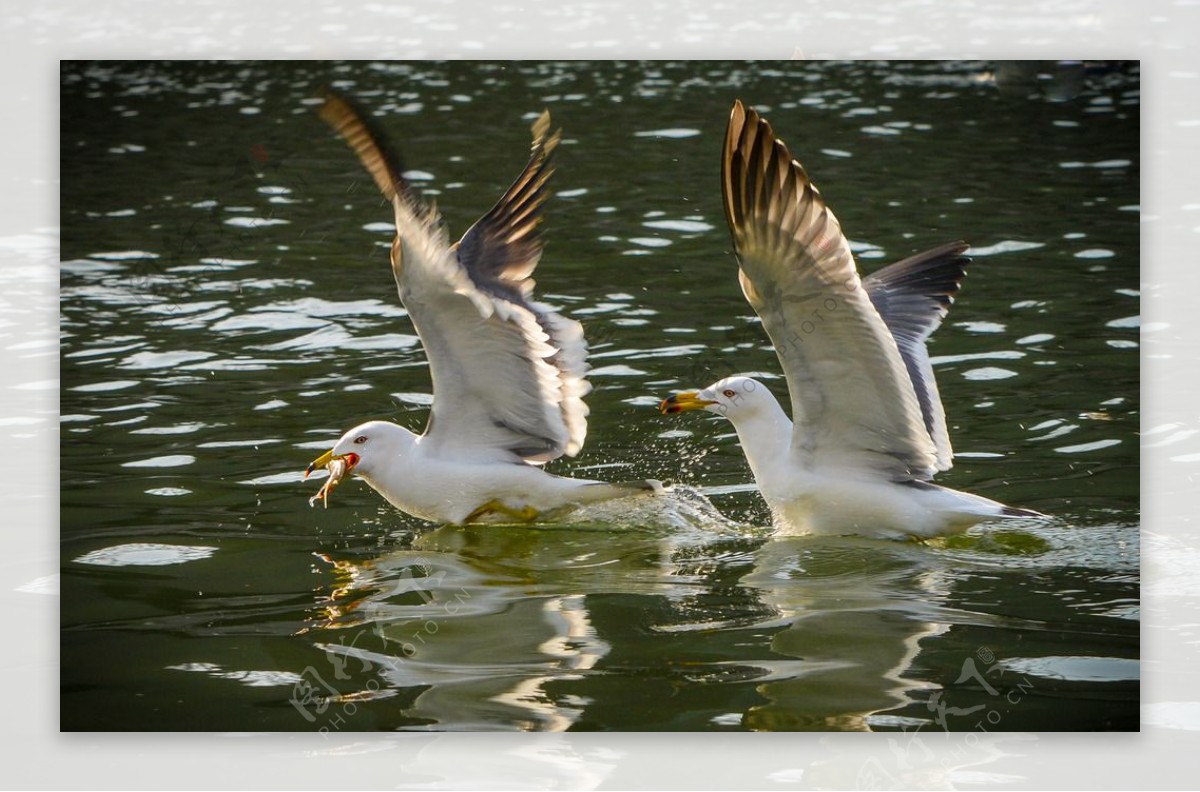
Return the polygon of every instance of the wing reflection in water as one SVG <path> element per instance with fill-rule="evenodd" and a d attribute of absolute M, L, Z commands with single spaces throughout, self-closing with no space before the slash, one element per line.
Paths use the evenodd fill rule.
<path fill-rule="evenodd" d="M 338 700 L 363 705 L 349 729 L 566 731 L 598 728 L 697 730 L 970 730 L 984 705 L 994 706 L 1015 677 L 957 679 L 970 660 L 999 634 L 1048 635 L 1049 625 L 989 611 L 986 592 L 963 585 L 963 576 L 1007 568 L 1016 560 L 920 545 L 851 537 L 770 538 L 710 530 L 710 528 L 577 526 L 447 526 L 406 538 L 408 548 L 367 559 L 324 557 L 333 578 L 320 591 L 306 635 L 336 666 Z M 1026 564 L 1054 564 L 1047 553 L 1018 557 Z M 663 699 L 672 702 L 666 718 L 655 714 Z"/>
<path fill-rule="evenodd" d="M 342 695 L 343 700 L 398 698 L 395 728 L 441 730 L 507 729 L 561 731 L 619 719 L 631 728 L 661 726 L 640 721 L 636 705 L 618 714 L 603 703 L 608 697 L 628 701 L 703 689 L 683 728 L 732 727 L 769 730 L 868 730 L 877 725 L 905 725 L 881 713 L 928 699 L 938 686 L 908 674 L 924 638 L 940 635 L 964 616 L 945 604 L 950 581 L 927 547 L 861 539 L 823 538 L 761 539 L 671 528 L 614 530 L 610 527 L 447 526 L 414 537 L 411 548 L 364 561 L 328 559 L 336 579 L 317 604 L 318 616 L 308 631 L 321 649 L 341 663 L 358 692 Z M 633 630 L 644 635 L 637 648 L 614 652 L 611 634 Z M 728 661 L 727 641 L 742 647 L 743 660 Z"/>
<path fill-rule="evenodd" d="M 415 696 L 404 710 L 405 729 L 462 730 L 512 729 L 563 732 L 578 722 L 591 699 L 565 685 L 604 671 L 596 668 L 612 649 L 595 628 L 589 606 L 593 596 L 619 595 L 684 597 L 699 585 L 671 560 L 681 547 L 701 545 L 710 537 L 697 531 L 671 536 L 676 530 L 613 530 L 611 526 L 538 529 L 525 526 L 444 527 L 416 537 L 414 547 L 366 561 L 323 558 L 333 569 L 334 583 L 317 602 L 317 618 L 305 632 L 317 638 L 318 646 L 354 677 L 360 692 L 340 696 L 357 701 L 388 696 Z"/>
<path fill-rule="evenodd" d="M 579 714 L 577 709 L 558 705 L 543 692 L 543 685 L 556 679 L 569 679 L 574 671 L 590 669 L 608 650 L 608 644 L 597 638 L 589 623 L 582 596 L 520 596 L 520 580 L 478 569 L 447 553 L 404 550 L 365 562 L 333 561 L 339 582 L 320 606 L 323 619 L 313 630 L 347 632 L 353 637 L 318 644 L 324 651 L 360 673 L 378 675 L 359 684 L 376 689 L 375 697 L 416 691 L 416 697 L 403 713 L 412 728 L 484 730 L 498 727 L 553 731 L 566 730 Z"/>
<path fill-rule="evenodd" d="M 936 570 L 922 568 L 923 549 L 903 545 L 891 546 L 868 540 L 803 538 L 767 542 L 756 554 L 754 570 L 742 582 L 755 588 L 788 626 L 774 635 L 770 646 L 779 654 L 803 659 L 817 671 L 762 682 L 758 690 L 770 702 L 750 708 L 744 715 L 744 727 L 769 730 L 871 730 L 873 714 L 911 703 L 913 693 L 938 686 L 904 676 L 920 651 L 920 640 L 946 632 L 950 624 L 935 615 L 936 607 L 915 606 L 917 602 L 933 603 L 945 596 L 944 581 Z"/>

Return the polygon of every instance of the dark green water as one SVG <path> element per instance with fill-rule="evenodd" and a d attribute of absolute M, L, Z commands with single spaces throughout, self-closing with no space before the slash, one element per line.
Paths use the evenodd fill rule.
<path fill-rule="evenodd" d="M 999 92 L 981 78 L 987 64 L 662 63 L 369 64 L 66 64 L 62 73 L 62 728 L 77 729 L 268 730 L 1136 729 L 1139 669 L 1138 424 L 1138 83 L 1136 72 L 1094 76 L 1070 103 Z M 729 424 L 699 417 L 662 418 L 652 407 L 669 391 L 751 371 L 786 396 L 776 360 L 739 292 L 719 201 L 718 153 L 729 106 L 736 96 L 762 109 L 815 179 L 855 245 L 864 271 L 956 237 L 972 242 L 975 258 L 961 296 L 931 345 L 958 461 L 939 482 L 1056 515 L 1050 524 L 983 525 L 949 541 L 922 545 L 851 538 L 774 538 Z M 301 470 L 345 428 L 371 417 L 424 426 L 430 386 L 422 352 L 396 296 L 386 261 L 390 215 L 350 151 L 315 118 L 310 96 L 334 81 L 376 109 L 457 234 L 489 207 L 524 164 L 530 120 L 545 106 L 564 129 L 538 293 L 584 323 L 594 352 L 589 442 L 578 459 L 552 463 L 553 471 L 619 479 L 652 476 L 689 487 L 661 510 L 631 509 L 562 526 L 438 528 L 397 513 L 357 481 L 339 488 L 326 511 L 309 509 Z"/>

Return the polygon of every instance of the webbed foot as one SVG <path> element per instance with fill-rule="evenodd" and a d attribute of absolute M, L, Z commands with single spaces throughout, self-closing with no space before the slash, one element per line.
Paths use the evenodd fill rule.
<path fill-rule="evenodd" d="M 520 508 L 513 508 L 495 498 L 476 508 L 464 519 L 463 524 L 475 522 L 484 517 L 495 514 L 499 514 L 518 522 L 530 522 L 536 519 L 541 513 L 532 506 L 527 505 Z"/>

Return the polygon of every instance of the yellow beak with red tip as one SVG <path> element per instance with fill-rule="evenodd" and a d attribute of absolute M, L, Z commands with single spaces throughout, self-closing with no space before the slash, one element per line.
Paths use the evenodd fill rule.
<path fill-rule="evenodd" d="M 667 398 L 660 403 L 659 410 L 661 414 L 672 414 L 703 409 L 710 405 L 718 403 L 714 400 L 701 398 L 698 392 L 683 392 Z"/>
<path fill-rule="evenodd" d="M 305 479 L 316 470 L 327 466 L 332 461 L 333 457 L 332 449 L 313 461 L 307 467 L 304 474 Z"/>

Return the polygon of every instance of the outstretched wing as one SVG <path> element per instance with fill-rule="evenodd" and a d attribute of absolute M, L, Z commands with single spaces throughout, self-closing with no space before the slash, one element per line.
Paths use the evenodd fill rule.
<path fill-rule="evenodd" d="M 863 280 L 868 296 L 894 337 L 918 399 L 926 429 L 935 445 L 937 470 L 945 470 L 951 468 L 953 454 L 939 392 L 925 342 L 946 316 L 966 274 L 965 267 L 971 260 L 963 254 L 969 245 L 959 240 L 915 255 L 877 271 Z"/>
<path fill-rule="evenodd" d="M 424 204 L 404 178 L 399 159 L 367 116 L 342 95 L 329 93 L 320 115 L 347 139 L 394 208 L 397 234 L 392 246 L 392 265 L 400 296 L 422 340 L 430 366 L 435 399 L 423 442 L 446 453 L 460 453 L 478 459 L 493 451 L 538 463 L 579 452 L 586 434 L 586 346 L 581 325 L 533 299 L 533 274 L 542 253 L 540 226 L 552 166 L 551 156 L 561 136 L 551 132 L 548 112 L 534 122 L 532 152 L 524 170 L 495 206 L 470 228 L 459 242 L 451 245 L 437 210 Z"/>
<path fill-rule="evenodd" d="M 739 278 L 746 298 L 762 320 L 778 354 L 789 387 L 794 425 L 792 446 L 800 458 L 812 462 L 878 470 L 899 478 L 929 478 L 936 469 L 938 457 L 898 344 L 861 283 L 848 242 L 838 222 L 803 169 L 764 119 L 737 101 L 732 110 L 724 146 L 722 181 L 726 217 L 739 263 Z"/>

